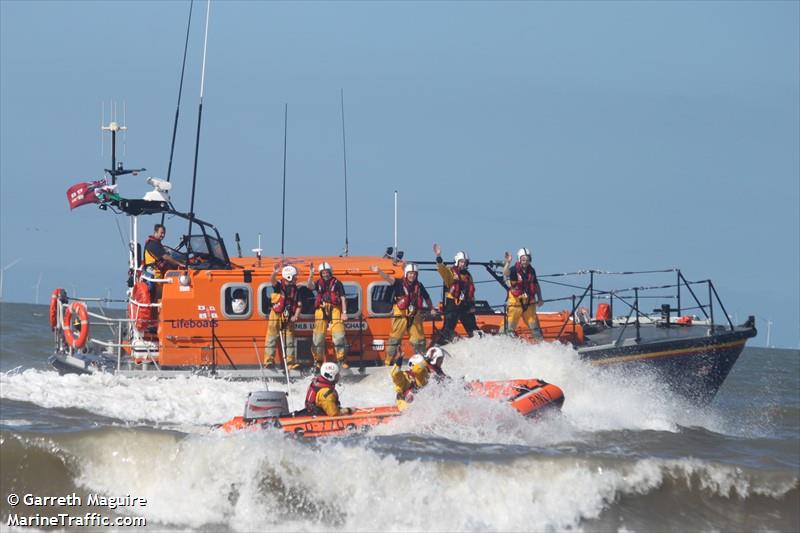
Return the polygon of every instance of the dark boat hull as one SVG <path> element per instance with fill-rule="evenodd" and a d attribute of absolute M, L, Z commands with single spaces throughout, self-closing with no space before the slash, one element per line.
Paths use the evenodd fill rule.
<path fill-rule="evenodd" d="M 691 401 L 701 404 L 710 402 L 717 393 L 742 352 L 748 339 L 756 335 L 755 327 L 741 326 L 733 330 L 717 327 L 709 333 L 709 326 L 676 326 L 665 328 L 651 326 L 640 328 L 640 339 L 637 343 L 634 336 L 623 337 L 619 345 L 604 345 L 583 347 L 578 350 L 582 358 L 597 366 L 629 369 L 634 372 L 639 371 L 655 372 L 672 390 Z M 613 333 L 620 328 L 609 328 Z"/>

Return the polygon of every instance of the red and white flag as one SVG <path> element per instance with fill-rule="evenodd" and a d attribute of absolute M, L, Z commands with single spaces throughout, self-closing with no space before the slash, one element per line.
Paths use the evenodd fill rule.
<path fill-rule="evenodd" d="M 84 182 L 73 185 L 67 191 L 67 195 L 70 207 L 71 210 L 82 205 L 93 203 L 99 203 L 99 200 L 94 190 L 105 185 L 106 185 L 106 179 L 90 182 Z"/>

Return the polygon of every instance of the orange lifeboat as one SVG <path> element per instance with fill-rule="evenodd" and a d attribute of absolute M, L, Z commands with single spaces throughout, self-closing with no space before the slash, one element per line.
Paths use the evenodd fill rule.
<path fill-rule="evenodd" d="M 325 437 L 367 431 L 372 427 L 387 422 L 402 413 L 396 406 L 385 406 L 366 408 L 356 408 L 348 415 L 334 416 L 312 416 L 304 415 L 294 416 L 289 412 L 285 392 L 256 391 L 250 393 L 246 403 L 244 416 L 237 416 L 221 425 L 221 429 L 227 433 L 243 429 L 259 429 L 265 427 L 281 428 L 287 434 L 305 437 Z M 526 417 L 537 417 L 548 411 L 560 410 L 565 398 L 559 387 L 533 378 L 489 382 L 472 381 L 467 386 L 469 390 L 486 397 L 510 402 L 513 407 Z"/>

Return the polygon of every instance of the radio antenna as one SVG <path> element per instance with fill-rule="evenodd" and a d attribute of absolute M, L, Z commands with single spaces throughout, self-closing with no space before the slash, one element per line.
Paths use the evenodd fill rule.
<path fill-rule="evenodd" d="M 170 182 L 174 151 L 175 145 L 182 91 L 188 47 L 188 43 L 191 24 L 191 20 L 193 7 L 193 0 L 190 0 L 190 6 L 188 18 L 186 35 L 183 59 L 179 85 L 179 89 L 173 129 L 171 145 L 166 178 L 166 182 Z M 164 224 L 165 214 L 162 213 L 161 222 L 162 226 Z"/>
<path fill-rule="evenodd" d="M 281 241 L 281 257 L 283 260 L 285 251 L 284 249 L 285 237 L 285 211 L 286 189 L 286 183 L 287 141 L 288 110 L 288 103 L 285 103 L 285 110 L 284 133 L 283 173 L 283 188 L 282 211 Z"/>
<path fill-rule="evenodd" d="M 208 31 L 210 14 L 210 0 L 207 0 L 207 10 L 205 26 L 201 80 L 200 94 L 196 140 L 193 174 L 191 197 L 189 216 L 189 229 L 187 235 L 191 236 L 192 223 L 194 218 L 194 204 L 196 188 L 197 167 L 199 151 L 199 147 L 204 90 L 205 71 L 206 65 Z"/>
<path fill-rule="evenodd" d="M 344 176 L 344 196 L 345 218 L 345 244 L 343 254 L 344 257 L 349 256 L 348 216 L 348 199 L 347 176 L 346 142 L 345 127 L 344 101 L 343 96 L 343 89 L 341 89 L 341 107 L 342 129 L 343 156 Z"/>
<path fill-rule="evenodd" d="M 398 192 L 396 189 L 394 192 L 394 242 L 393 255 L 395 259 L 397 259 L 398 249 Z"/>

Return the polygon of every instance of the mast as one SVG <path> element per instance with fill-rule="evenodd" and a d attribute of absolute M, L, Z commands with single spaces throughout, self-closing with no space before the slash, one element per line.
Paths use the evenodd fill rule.
<path fill-rule="evenodd" d="M 198 119 L 196 135 L 196 141 L 193 174 L 191 197 L 189 216 L 189 226 L 187 236 L 191 236 L 192 222 L 195 217 L 194 212 L 194 204 L 196 188 L 197 167 L 199 151 L 199 147 L 201 124 L 203 104 L 205 74 L 207 51 L 207 42 L 210 12 L 210 0 L 207 0 L 207 10 L 205 28 L 202 66 L 201 75 L 200 97 L 198 115 Z"/>
<path fill-rule="evenodd" d="M 344 102 L 343 95 L 343 89 L 341 89 L 341 107 L 342 129 L 343 156 L 344 176 L 344 196 L 345 218 L 345 244 L 343 254 L 344 257 L 349 256 L 348 220 L 348 200 L 347 177 L 346 141 L 345 130 Z"/>
<path fill-rule="evenodd" d="M 398 192 L 396 189 L 394 192 L 394 238 L 393 257 L 397 260 L 398 248 Z"/>
<path fill-rule="evenodd" d="M 286 189 L 286 184 L 287 138 L 288 110 L 288 103 L 285 103 L 285 110 L 284 133 L 283 173 L 283 184 L 282 207 L 281 243 L 281 258 L 283 259 L 285 251 L 284 249 L 285 239 L 285 211 Z"/>
<path fill-rule="evenodd" d="M 167 171 L 166 181 L 170 183 L 173 159 L 179 115 L 186 61 L 188 47 L 188 43 L 190 30 L 193 5 L 193 0 L 190 0 L 190 6 L 187 25 L 186 35 L 182 65 L 177 103 L 173 128 L 171 145 Z M 165 214 L 162 213 L 161 222 L 162 226 L 164 224 Z"/>

